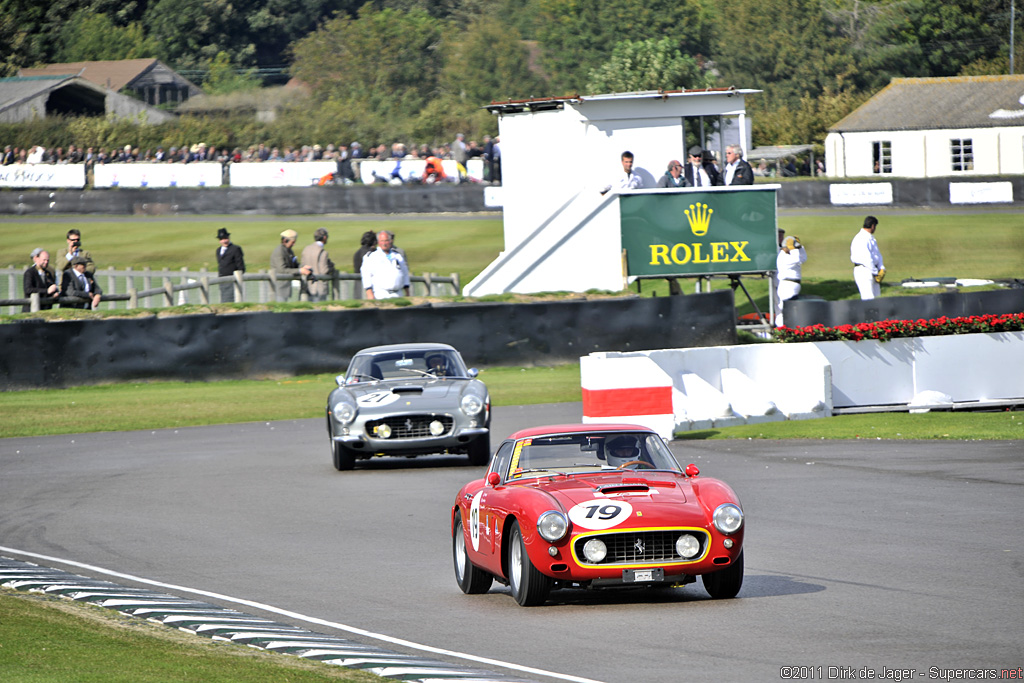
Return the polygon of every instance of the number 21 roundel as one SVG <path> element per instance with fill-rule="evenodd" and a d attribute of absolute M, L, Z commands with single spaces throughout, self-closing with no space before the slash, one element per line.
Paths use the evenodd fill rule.
<path fill-rule="evenodd" d="M 568 515 L 574 526 L 594 530 L 600 530 L 612 528 L 626 521 L 631 515 L 633 510 L 631 505 L 625 501 L 605 499 L 594 499 L 576 505 L 568 511 Z"/>

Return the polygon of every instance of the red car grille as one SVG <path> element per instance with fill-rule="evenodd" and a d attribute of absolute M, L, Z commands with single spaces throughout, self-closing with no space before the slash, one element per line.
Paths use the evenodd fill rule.
<path fill-rule="evenodd" d="M 582 564 L 595 565 L 584 558 L 583 546 L 590 538 L 599 538 L 607 545 L 607 556 L 597 565 L 657 563 L 680 562 L 687 561 L 676 552 L 675 544 L 680 535 L 686 533 L 695 536 L 700 544 L 700 551 L 691 560 L 702 557 L 706 551 L 708 540 L 707 534 L 703 531 L 691 529 L 625 532 L 598 534 L 590 534 L 576 539 L 574 543 L 575 555 Z"/>
<path fill-rule="evenodd" d="M 388 417 L 378 420 L 367 421 L 366 428 L 368 434 L 374 434 L 376 427 L 382 424 L 386 424 L 391 428 L 392 432 L 390 439 L 434 438 L 429 429 L 430 423 L 436 420 L 441 422 L 444 426 L 444 431 L 439 436 L 449 435 L 453 431 L 454 420 L 450 415 L 406 415 Z"/>

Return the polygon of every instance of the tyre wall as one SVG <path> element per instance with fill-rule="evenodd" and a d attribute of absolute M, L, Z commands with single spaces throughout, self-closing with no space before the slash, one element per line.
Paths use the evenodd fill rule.
<path fill-rule="evenodd" d="M 155 379 L 194 381 L 235 378 L 254 378 L 344 371 L 352 355 L 361 348 L 386 343 L 424 341 L 448 342 L 460 350 L 470 366 L 539 365 L 572 362 L 593 351 L 612 350 L 623 351 L 732 344 L 736 339 L 732 291 L 682 296 L 516 304 L 494 303 L 431 305 L 403 308 L 367 308 L 339 311 L 302 311 L 51 322 L 32 320 L 0 325 L 0 389 L 54 388 L 110 382 Z"/>
<path fill-rule="evenodd" d="M 485 192 L 501 189 L 475 184 L 428 186 L 412 185 L 395 187 L 376 184 L 369 186 L 282 187 L 268 188 L 122 188 L 91 190 L 9 190 L 0 192 L 0 215 L 95 214 L 128 215 L 193 214 L 261 214 L 278 215 L 343 213 L 351 214 L 469 212 L 500 210 L 485 202 Z M 891 180 L 892 203 L 885 206 L 902 207 L 950 207 L 950 178 Z M 831 185 L 858 184 L 854 181 L 832 181 L 821 179 L 782 182 L 777 195 L 779 208 L 832 207 Z M 1014 204 L 1020 204 L 1024 194 L 1024 176 L 972 177 L 970 183 L 1001 182 L 1011 184 Z M 982 210 L 992 204 L 974 204 Z"/>
<path fill-rule="evenodd" d="M 343 213 L 358 214 L 469 212 L 492 210 L 485 207 L 483 187 L 470 185 L 393 187 L 388 186 L 352 187 L 339 186 L 280 188 L 145 188 L 122 188 L 106 190 L 16 190 L 0 192 L 0 214 L 31 215 L 64 214 L 156 215 L 171 214 L 261 214 L 278 215 Z"/>

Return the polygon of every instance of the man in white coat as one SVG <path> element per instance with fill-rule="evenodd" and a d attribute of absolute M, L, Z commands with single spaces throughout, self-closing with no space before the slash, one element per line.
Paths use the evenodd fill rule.
<path fill-rule="evenodd" d="M 410 273 L 404 257 L 400 251 L 393 246 L 393 233 L 383 229 L 377 236 L 377 249 L 369 252 L 364 256 L 360 272 L 367 299 L 395 298 L 410 295 Z"/>
<path fill-rule="evenodd" d="M 862 228 L 852 240 L 850 257 L 854 267 L 853 274 L 862 300 L 870 300 L 880 296 L 880 284 L 884 277 L 885 273 L 884 263 L 874 236 L 879 220 L 873 216 L 866 216 Z"/>
<path fill-rule="evenodd" d="M 783 326 L 783 312 L 784 302 L 797 296 L 801 289 L 802 265 L 807 259 L 807 254 L 798 238 L 794 236 L 784 237 L 777 256 L 777 285 L 778 311 L 774 323 L 779 327 Z"/>

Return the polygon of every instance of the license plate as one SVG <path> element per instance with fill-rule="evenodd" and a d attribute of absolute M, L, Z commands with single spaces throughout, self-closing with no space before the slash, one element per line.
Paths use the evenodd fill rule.
<path fill-rule="evenodd" d="M 636 570 L 623 570 L 623 576 L 622 578 L 624 583 L 651 582 L 659 582 L 664 580 L 664 570 L 661 568 L 652 568 L 654 569 Z"/>

